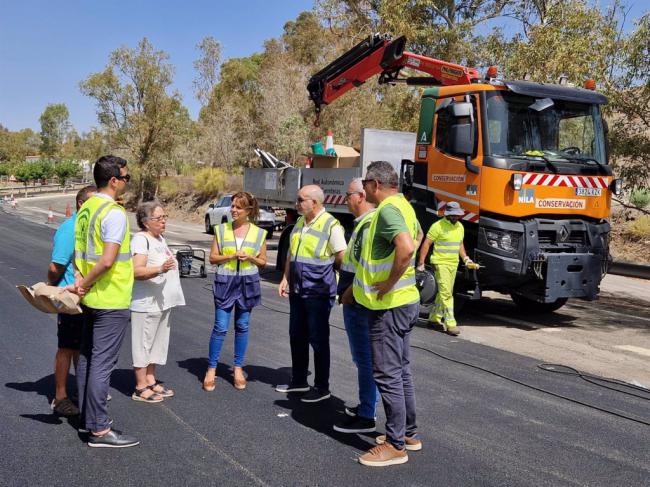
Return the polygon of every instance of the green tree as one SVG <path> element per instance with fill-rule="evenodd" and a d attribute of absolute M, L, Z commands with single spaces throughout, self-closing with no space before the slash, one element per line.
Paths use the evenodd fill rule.
<path fill-rule="evenodd" d="M 221 61 L 221 44 L 210 36 L 205 38 L 196 46 L 201 55 L 194 63 L 194 67 L 196 71 L 196 77 L 193 83 L 197 98 L 203 106 L 208 104 L 213 91 L 219 80 L 219 68 Z"/>
<path fill-rule="evenodd" d="M 63 160 L 56 163 L 53 168 L 54 173 L 57 177 L 60 185 L 64 186 L 67 180 L 74 177 L 78 177 L 81 173 L 81 168 L 78 162 L 71 160 Z"/>
<path fill-rule="evenodd" d="M 42 154 L 52 159 L 59 157 L 62 146 L 71 128 L 69 120 L 69 112 L 65 104 L 51 104 L 46 107 L 40 117 L 41 133 L 40 133 L 42 142 L 41 149 Z"/>
<path fill-rule="evenodd" d="M 106 132 L 109 148 L 130 158 L 136 165 L 140 176 L 137 191 L 140 200 L 154 196 L 157 181 L 164 167 L 167 156 L 178 142 L 176 135 L 180 127 L 189 123 L 188 112 L 182 104 L 181 96 L 178 92 L 168 93 L 173 80 L 173 66 L 168 63 L 169 55 L 163 51 L 156 50 L 145 37 L 135 48 L 122 47 L 112 52 L 107 66 L 104 71 L 90 75 L 80 86 L 83 93 L 95 99 L 99 120 Z"/>

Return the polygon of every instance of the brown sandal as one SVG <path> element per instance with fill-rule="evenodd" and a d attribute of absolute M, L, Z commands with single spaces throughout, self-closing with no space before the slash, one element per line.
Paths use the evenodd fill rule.
<path fill-rule="evenodd" d="M 216 386 L 216 369 L 214 378 L 210 381 L 206 381 L 206 379 L 204 378 L 202 387 L 204 391 L 209 392 L 211 392 L 215 390 Z M 206 375 L 207 377 L 207 372 Z"/>

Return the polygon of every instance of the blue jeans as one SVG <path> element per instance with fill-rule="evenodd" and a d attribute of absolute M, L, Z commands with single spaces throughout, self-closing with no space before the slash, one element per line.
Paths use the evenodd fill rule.
<path fill-rule="evenodd" d="M 357 368 L 359 392 L 359 403 L 358 416 L 368 419 L 374 419 L 376 415 L 376 409 L 379 397 L 373 376 L 372 355 L 368 323 L 369 309 L 353 303 L 352 305 L 343 305 L 343 314 L 345 327 L 349 342 L 352 358 Z"/>
<path fill-rule="evenodd" d="M 329 318 L 332 304 L 329 297 L 319 297 L 301 298 L 298 294 L 291 293 L 289 298 L 290 304 L 290 323 L 289 330 L 292 361 L 292 383 L 302 385 L 307 383 L 307 379 L 309 363 L 309 347 L 311 344 L 314 354 L 314 386 L 323 390 L 329 390 L 330 355 L 329 340 Z"/>
<path fill-rule="evenodd" d="M 215 321 L 210 340 L 209 351 L 208 367 L 212 368 L 216 368 L 221 350 L 228 327 L 233 309 L 235 309 L 235 331 L 234 354 L 234 366 L 238 367 L 242 366 L 248 342 L 248 327 L 251 310 L 241 308 L 238 304 L 234 304 L 233 306 L 227 309 L 216 308 L 215 313 Z"/>

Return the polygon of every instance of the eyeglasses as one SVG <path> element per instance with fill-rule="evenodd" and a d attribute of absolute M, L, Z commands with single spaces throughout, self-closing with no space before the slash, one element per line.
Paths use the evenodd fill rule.
<path fill-rule="evenodd" d="M 363 179 L 361 182 L 363 186 L 371 182 L 377 182 L 377 180 L 375 179 Z"/>
<path fill-rule="evenodd" d="M 360 195 L 364 193 L 360 191 L 353 191 L 351 192 L 346 192 L 346 198 L 348 198 L 356 194 L 358 194 Z"/>
<path fill-rule="evenodd" d="M 169 219 L 169 215 L 160 215 L 162 216 L 154 217 L 150 217 L 149 220 L 152 221 L 158 222 L 160 221 L 167 220 Z"/>
<path fill-rule="evenodd" d="M 130 181 L 131 177 L 131 175 L 129 174 L 122 176 L 115 176 L 116 179 L 125 181 L 127 183 Z"/>

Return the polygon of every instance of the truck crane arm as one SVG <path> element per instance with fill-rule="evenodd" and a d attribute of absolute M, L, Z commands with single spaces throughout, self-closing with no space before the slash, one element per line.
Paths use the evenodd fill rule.
<path fill-rule="evenodd" d="M 455 64 L 404 51 L 406 40 L 404 36 L 394 40 L 388 35 L 374 34 L 358 44 L 310 78 L 307 88 L 318 114 L 322 105 L 327 105 L 350 90 L 361 85 L 370 78 L 376 75 L 380 75 L 379 83 L 391 83 L 404 82 L 410 85 L 463 85 L 479 81 L 479 74 L 475 68 L 468 68 Z M 423 77 L 399 78 L 399 73 L 404 68 L 408 68 L 426 73 L 431 76 Z"/>

